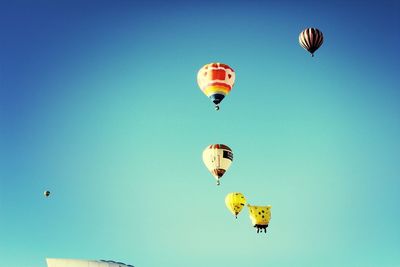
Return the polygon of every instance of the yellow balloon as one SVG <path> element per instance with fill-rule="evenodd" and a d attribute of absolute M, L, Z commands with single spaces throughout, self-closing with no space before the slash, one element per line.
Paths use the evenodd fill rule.
<path fill-rule="evenodd" d="M 260 230 L 264 229 L 265 234 L 266 232 L 266 228 L 268 227 L 271 217 L 271 210 L 272 206 L 254 206 L 248 205 L 250 218 L 254 227 L 257 228 L 257 232 L 258 234 Z"/>
<path fill-rule="evenodd" d="M 225 203 L 227 207 L 231 212 L 237 219 L 237 216 L 241 211 L 245 205 L 246 203 L 246 199 L 242 193 L 236 192 L 232 192 L 227 195 L 225 199 Z"/>

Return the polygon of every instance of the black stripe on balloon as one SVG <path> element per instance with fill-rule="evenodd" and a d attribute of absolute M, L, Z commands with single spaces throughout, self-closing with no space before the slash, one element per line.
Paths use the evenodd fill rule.
<path fill-rule="evenodd" d="M 309 45 L 310 43 L 309 48 L 309 52 L 311 52 L 312 54 L 314 47 L 315 37 L 314 30 L 315 29 L 311 28 L 309 30 L 309 41 L 310 39 Z"/>
<path fill-rule="evenodd" d="M 323 37 L 323 33 L 321 32 L 320 32 L 320 41 L 318 45 L 319 48 L 323 43 L 324 39 Z"/>
<path fill-rule="evenodd" d="M 314 47 L 314 51 L 318 49 L 320 40 L 320 33 L 317 28 L 316 30 L 315 28 L 315 36 Z"/>
<path fill-rule="evenodd" d="M 321 32 L 319 31 L 318 39 L 316 41 L 315 46 L 315 50 L 317 50 L 322 44 L 323 40 L 323 36 Z"/>
<path fill-rule="evenodd" d="M 304 35 L 305 35 L 307 43 L 307 48 L 310 49 L 311 45 L 311 38 L 310 40 L 311 29 L 307 29 Z"/>
<path fill-rule="evenodd" d="M 321 43 L 321 39 L 322 41 L 321 37 L 322 37 L 321 33 L 318 29 L 314 29 L 315 31 L 315 40 L 313 44 L 313 52 L 315 52 L 319 47 Z"/>
<path fill-rule="evenodd" d="M 314 47 L 315 45 L 316 37 L 316 33 L 314 28 L 311 28 L 310 30 L 311 34 L 310 35 L 311 47 Z"/>

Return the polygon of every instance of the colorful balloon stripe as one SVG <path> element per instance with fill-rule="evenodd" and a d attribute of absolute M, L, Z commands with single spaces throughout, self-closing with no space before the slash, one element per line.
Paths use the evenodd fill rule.
<path fill-rule="evenodd" d="M 226 87 L 218 86 L 211 86 L 207 88 L 203 91 L 207 96 L 210 96 L 216 94 L 221 94 L 225 96 L 226 95 L 230 92 L 230 89 Z"/>
<path fill-rule="evenodd" d="M 205 89 L 211 86 L 220 86 L 226 88 L 230 89 L 228 90 L 230 91 L 232 87 L 229 84 L 221 82 L 212 82 L 208 84 L 202 88 L 203 93 Z"/>

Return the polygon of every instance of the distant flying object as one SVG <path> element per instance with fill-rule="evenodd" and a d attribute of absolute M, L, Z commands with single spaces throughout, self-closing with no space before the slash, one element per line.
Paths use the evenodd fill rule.
<path fill-rule="evenodd" d="M 50 195 L 50 191 L 44 191 L 44 195 L 45 197 L 49 197 Z"/>
<path fill-rule="evenodd" d="M 312 57 L 314 57 L 314 53 L 322 44 L 324 40 L 323 33 L 319 30 L 316 28 L 307 28 L 300 33 L 299 38 L 299 42 L 301 46 L 309 52 L 311 53 Z"/>
<path fill-rule="evenodd" d="M 248 205 L 250 218 L 254 227 L 257 228 L 257 232 L 258 234 L 260 230 L 264 229 L 265 234 L 266 232 L 266 228 L 268 227 L 271 217 L 271 206 L 254 206 Z"/>
<path fill-rule="evenodd" d="M 219 104 L 224 98 L 231 90 L 234 84 L 235 78 L 235 73 L 233 69 L 229 66 L 225 64 L 221 63 L 211 63 L 207 64 L 200 69 L 197 76 L 197 81 L 200 88 L 204 94 L 212 100 L 215 105 L 215 109 L 219 111 Z"/>
<path fill-rule="evenodd" d="M 233 153 L 231 149 L 227 145 L 219 144 L 214 144 L 206 147 L 203 153 L 203 161 L 207 168 L 217 181 L 217 185 L 220 185 L 220 179 L 225 173 L 229 168 L 233 160 Z"/>
<path fill-rule="evenodd" d="M 245 196 L 241 193 L 237 192 L 232 192 L 227 195 L 225 199 L 225 203 L 227 207 L 231 212 L 237 219 L 237 216 L 241 211 L 245 205 L 246 204 L 246 200 Z"/>
<path fill-rule="evenodd" d="M 127 264 L 126 264 L 119 262 L 107 260 L 89 260 L 67 259 L 62 259 L 48 258 L 46 259 L 47 263 L 47 266 L 50 267 L 134 267 L 134 266 Z"/>

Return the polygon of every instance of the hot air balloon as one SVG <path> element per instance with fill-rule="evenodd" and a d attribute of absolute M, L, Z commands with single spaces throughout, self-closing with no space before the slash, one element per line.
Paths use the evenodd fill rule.
<path fill-rule="evenodd" d="M 266 232 L 266 228 L 268 227 L 270 219 L 271 219 L 271 206 L 254 206 L 248 205 L 250 218 L 254 227 L 257 228 L 257 232 L 258 234 L 260 230 L 264 229 L 265 234 Z"/>
<path fill-rule="evenodd" d="M 45 197 L 49 197 L 50 195 L 50 191 L 44 191 L 44 195 Z"/>
<path fill-rule="evenodd" d="M 225 199 L 225 203 L 227 207 L 231 212 L 237 219 L 237 216 L 241 211 L 245 205 L 246 203 L 246 199 L 242 193 L 236 192 L 232 192 L 227 195 Z"/>
<path fill-rule="evenodd" d="M 214 144 L 206 147 L 203 153 L 203 161 L 207 168 L 216 179 L 217 181 L 217 185 L 220 185 L 220 179 L 225 173 L 231 165 L 233 158 L 233 153 L 231 149 L 227 146 L 222 144 Z"/>
<path fill-rule="evenodd" d="M 323 33 L 319 30 L 316 28 L 307 28 L 300 33 L 299 38 L 299 42 L 301 46 L 309 52 L 311 53 L 312 57 L 314 57 L 314 53 L 322 44 L 324 40 Z"/>
<path fill-rule="evenodd" d="M 211 63 L 207 64 L 200 69 L 197 76 L 197 81 L 200 88 L 205 95 L 211 99 L 215 105 L 215 109 L 219 111 L 219 104 L 224 98 L 231 90 L 234 84 L 235 78 L 235 73 L 233 69 L 229 66 L 225 64 L 219 63 Z"/>

